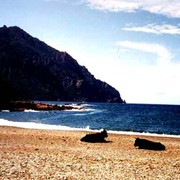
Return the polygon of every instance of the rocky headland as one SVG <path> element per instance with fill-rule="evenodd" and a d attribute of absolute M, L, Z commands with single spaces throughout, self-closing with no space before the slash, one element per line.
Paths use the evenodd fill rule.
<path fill-rule="evenodd" d="M 122 103 L 124 102 L 116 89 L 105 82 L 97 79 L 90 73 L 86 67 L 82 66 L 66 52 L 59 51 L 49 46 L 45 43 L 36 38 L 33 37 L 19 27 L 15 26 L 11 27 L 4 26 L 0 28 L 0 84 L 2 88 L 0 95 L 1 103 L 8 100 L 18 101 L 25 100 L 49 100 L 72 101 L 76 101 L 80 102 L 84 101 L 89 102 L 115 102 Z"/>

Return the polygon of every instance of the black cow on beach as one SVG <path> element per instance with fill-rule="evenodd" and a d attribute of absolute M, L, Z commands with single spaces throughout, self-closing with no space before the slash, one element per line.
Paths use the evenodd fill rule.
<path fill-rule="evenodd" d="M 86 134 L 83 138 L 82 136 L 81 141 L 94 143 L 99 142 L 106 142 L 105 138 L 108 137 L 107 131 L 105 129 L 99 133 L 91 134 Z"/>
<path fill-rule="evenodd" d="M 134 145 L 134 146 L 138 146 L 140 150 L 141 149 L 156 150 L 165 150 L 165 146 L 159 142 L 155 142 L 144 139 L 136 138 Z"/>

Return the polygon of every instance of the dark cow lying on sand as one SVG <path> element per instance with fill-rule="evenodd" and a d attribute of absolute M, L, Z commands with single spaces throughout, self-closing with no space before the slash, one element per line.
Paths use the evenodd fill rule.
<path fill-rule="evenodd" d="M 134 145 L 134 146 L 138 146 L 140 150 L 141 149 L 156 150 L 165 150 L 165 146 L 159 142 L 155 142 L 144 139 L 136 138 Z"/>
<path fill-rule="evenodd" d="M 108 137 L 107 131 L 105 129 L 99 133 L 91 134 L 86 134 L 83 138 L 82 136 L 81 141 L 88 142 L 96 143 L 97 142 L 106 142 L 105 138 Z"/>

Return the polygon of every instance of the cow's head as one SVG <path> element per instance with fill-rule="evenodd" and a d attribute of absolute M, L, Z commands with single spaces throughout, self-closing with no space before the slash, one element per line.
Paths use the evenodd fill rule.
<path fill-rule="evenodd" d="M 135 141 L 134 146 L 139 146 L 139 138 L 136 138 Z"/>
<path fill-rule="evenodd" d="M 101 131 L 101 133 L 103 136 L 104 137 L 108 137 L 107 131 L 104 129 L 105 130 Z"/>

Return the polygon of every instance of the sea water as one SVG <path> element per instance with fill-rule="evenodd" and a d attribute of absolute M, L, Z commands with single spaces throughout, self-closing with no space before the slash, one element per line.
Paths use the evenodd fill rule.
<path fill-rule="evenodd" d="M 25 128 L 44 129 L 69 130 L 76 130 L 99 131 L 105 129 L 110 132 L 115 133 L 123 133 L 127 134 L 134 133 L 141 133 L 151 135 L 165 135 L 169 136 L 180 137 L 180 105 L 167 105 L 133 104 L 106 103 L 83 103 L 75 105 L 78 106 L 84 107 L 79 110 L 61 111 L 36 111 L 30 110 L 22 112 L 12 112 L 4 111 L 0 112 L 0 125 L 21 127 Z M 42 102 L 44 103 L 55 104 L 60 105 L 69 103 L 68 104 L 72 105 L 72 102 L 60 102 Z"/>

